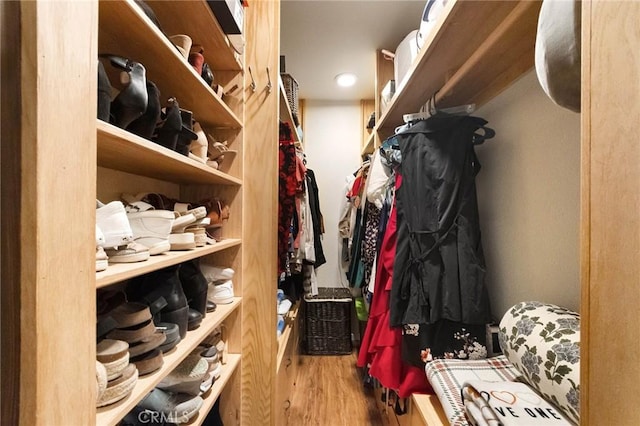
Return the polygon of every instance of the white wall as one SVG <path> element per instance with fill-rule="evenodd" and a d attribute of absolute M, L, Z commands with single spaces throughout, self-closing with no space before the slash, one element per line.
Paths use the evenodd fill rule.
<path fill-rule="evenodd" d="M 478 110 L 474 115 L 485 118 L 496 132 L 496 136 L 476 149 L 482 168 L 477 179 L 480 216 L 484 250 L 487 261 L 487 278 L 494 315 L 499 318 L 515 303 L 525 300 L 536 300 L 558 304 L 578 311 L 580 298 L 579 277 L 580 121 L 580 115 L 556 106 L 544 93 L 540 87 L 535 72 L 531 71 L 498 97 Z"/>
<path fill-rule="evenodd" d="M 341 287 L 347 285 L 347 281 L 339 275 L 338 221 L 347 175 L 352 174 L 359 168 L 361 161 L 360 153 L 361 135 L 361 115 L 359 102 L 331 102 L 306 100 L 304 112 L 304 147 L 307 159 L 307 166 L 314 171 L 319 189 L 320 204 L 325 226 L 325 232 L 322 243 L 327 262 L 317 270 L 318 282 L 319 287 Z"/>
<path fill-rule="evenodd" d="M 473 114 L 486 119 L 497 135 L 476 148 L 482 168 L 477 180 L 481 227 L 487 266 L 487 280 L 494 316 L 499 320 L 509 307 L 522 300 L 540 300 L 579 310 L 579 211 L 580 115 L 554 105 L 545 95 L 533 71 L 526 75 L 498 97 Z M 318 270 L 319 285 L 324 287 L 339 286 L 337 232 L 338 212 L 346 175 L 355 171 L 359 167 L 360 119 L 359 104 L 334 104 L 318 101 L 307 101 L 305 111 L 305 149 L 310 167 L 316 172 L 326 230 L 323 245 L 328 262 Z"/>

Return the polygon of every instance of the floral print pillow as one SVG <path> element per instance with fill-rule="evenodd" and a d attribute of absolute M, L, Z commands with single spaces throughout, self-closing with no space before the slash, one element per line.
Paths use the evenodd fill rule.
<path fill-rule="evenodd" d="M 499 341 L 503 353 L 520 372 L 527 383 L 538 391 L 543 397 L 557 406 L 570 419 L 579 424 L 580 362 L 580 319 L 579 314 L 555 305 L 532 301 L 515 304 L 504 316 L 500 322 Z"/>

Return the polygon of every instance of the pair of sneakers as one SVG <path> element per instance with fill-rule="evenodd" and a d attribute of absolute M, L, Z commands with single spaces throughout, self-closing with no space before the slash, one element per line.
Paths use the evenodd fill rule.
<path fill-rule="evenodd" d="M 106 205 L 97 200 L 96 221 L 97 246 L 103 247 L 104 255 L 98 248 L 96 270 L 104 268 L 106 259 L 108 263 L 127 263 L 145 261 L 152 255 L 161 254 L 171 249 L 168 238 L 174 218 L 173 212 L 158 210 L 146 210 L 142 207 L 129 205 L 125 208 L 123 203 L 119 201 L 112 201 Z"/>
<path fill-rule="evenodd" d="M 147 260 L 149 256 L 149 252 L 148 248 L 139 244 L 134 241 L 134 236 L 129 223 L 122 203 L 116 201 L 104 204 L 97 200 L 96 211 L 96 272 L 102 271 L 107 268 L 109 263 L 122 263 L 135 262 Z"/>
<path fill-rule="evenodd" d="M 200 269 L 208 284 L 208 300 L 216 304 L 229 304 L 233 302 L 234 294 L 232 278 L 233 278 L 235 271 L 231 268 L 219 266 L 214 266 L 205 264 L 201 264 Z"/>

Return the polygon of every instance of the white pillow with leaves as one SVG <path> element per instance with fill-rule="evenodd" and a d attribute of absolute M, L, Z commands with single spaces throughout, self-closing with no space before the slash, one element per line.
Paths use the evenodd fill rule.
<path fill-rule="evenodd" d="M 570 419 L 579 424 L 580 364 L 580 314 L 555 305 L 532 301 L 519 303 L 509 309 L 500 322 L 499 341 L 503 353 L 520 372 L 523 379 L 546 399 L 555 405 Z"/>

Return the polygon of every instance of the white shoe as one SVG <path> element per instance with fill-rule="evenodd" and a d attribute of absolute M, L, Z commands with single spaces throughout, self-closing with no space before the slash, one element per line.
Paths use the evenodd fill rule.
<path fill-rule="evenodd" d="M 105 205 L 97 200 L 96 219 L 96 223 L 104 235 L 105 242 L 102 246 L 106 248 L 111 248 L 121 246 L 125 246 L 133 241 L 133 234 L 123 204 L 119 201 L 113 201 Z"/>
<path fill-rule="evenodd" d="M 96 227 L 96 246 L 98 246 L 103 247 L 106 241 L 103 233 L 99 226 L 96 223 L 95 229 Z"/>
<path fill-rule="evenodd" d="M 232 279 L 234 275 L 235 271 L 231 268 L 201 264 L 200 267 L 201 272 L 209 284 L 210 283 L 215 283 L 227 281 Z"/>
<path fill-rule="evenodd" d="M 234 294 L 233 289 L 233 285 L 231 280 L 227 280 L 219 284 L 209 284 L 209 299 L 216 304 L 229 304 L 233 302 Z"/>
<path fill-rule="evenodd" d="M 187 250 L 191 250 L 196 248 L 195 236 L 194 233 L 188 232 L 182 233 L 171 233 L 168 238 L 170 245 L 170 250 L 173 251 Z"/>
<path fill-rule="evenodd" d="M 147 211 L 126 213 L 136 242 L 149 248 L 149 255 L 157 255 L 169 251 L 171 247 L 169 240 L 169 235 L 172 229 L 172 225 L 174 221 L 174 213 L 166 210 L 149 210 Z"/>
<path fill-rule="evenodd" d="M 108 266 L 108 257 L 105 252 L 103 248 L 101 246 L 97 246 L 96 249 L 96 272 L 98 272 L 106 270 Z"/>
<path fill-rule="evenodd" d="M 138 243 L 134 242 L 124 246 L 104 249 L 108 256 L 109 263 L 129 263 L 145 261 L 149 259 L 149 251 L 147 247 Z"/>

